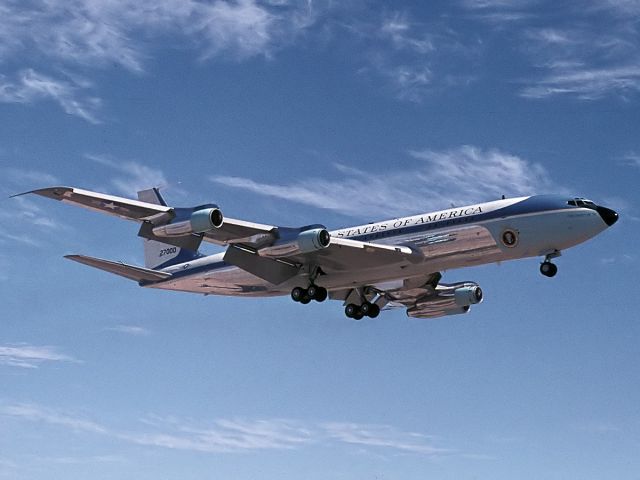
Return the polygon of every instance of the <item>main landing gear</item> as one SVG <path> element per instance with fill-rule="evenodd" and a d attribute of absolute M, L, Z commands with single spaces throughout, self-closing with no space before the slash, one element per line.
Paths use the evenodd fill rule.
<path fill-rule="evenodd" d="M 345 315 L 349 318 L 356 320 L 361 320 L 365 316 L 372 318 L 374 318 L 378 316 L 380 312 L 380 308 L 377 304 L 366 301 L 359 306 L 355 304 L 351 303 L 347 304 L 345 308 Z"/>
<path fill-rule="evenodd" d="M 312 284 L 306 289 L 300 287 L 296 287 L 292 289 L 291 294 L 291 298 L 296 302 L 304 304 L 308 304 L 312 299 L 318 302 L 322 302 L 327 299 L 328 294 L 327 290 L 323 287 Z"/>
<path fill-rule="evenodd" d="M 556 275 L 558 270 L 557 266 L 551 262 L 551 259 L 555 258 L 561 255 L 560 251 L 555 251 L 545 256 L 545 260 L 540 264 L 540 270 L 541 274 L 547 277 L 552 277 Z"/>

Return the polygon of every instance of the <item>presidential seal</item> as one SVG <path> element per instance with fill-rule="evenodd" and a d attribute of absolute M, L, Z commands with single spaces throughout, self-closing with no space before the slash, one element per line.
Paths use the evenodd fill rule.
<path fill-rule="evenodd" d="M 511 248 L 516 246 L 518 242 L 518 236 L 515 230 L 506 229 L 502 234 L 501 238 L 504 245 Z"/>

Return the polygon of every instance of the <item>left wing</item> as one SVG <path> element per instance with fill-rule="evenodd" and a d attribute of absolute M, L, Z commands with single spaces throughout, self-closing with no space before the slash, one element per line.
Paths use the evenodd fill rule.
<path fill-rule="evenodd" d="M 230 247 L 226 260 L 272 283 L 280 283 L 295 275 L 303 265 L 313 265 L 328 271 L 341 271 L 353 269 L 375 268 L 406 263 L 416 263 L 424 260 L 419 250 L 408 246 L 385 245 L 340 238 L 331 238 L 323 225 L 311 225 L 299 228 L 280 227 L 224 217 L 216 204 L 209 204 L 191 208 L 178 208 L 115 196 L 72 187 L 58 186 L 35 190 L 28 192 L 76 206 L 141 223 L 139 235 L 148 239 L 196 250 L 202 240 Z M 278 271 L 275 275 L 270 270 Z"/>
<path fill-rule="evenodd" d="M 246 241 L 250 242 L 258 236 L 263 235 L 262 241 L 274 238 L 273 230 L 277 227 L 221 217 L 220 213 L 219 224 L 201 225 L 203 231 L 195 231 L 191 225 L 194 214 L 200 221 L 204 218 L 203 212 L 220 212 L 216 205 L 210 204 L 192 208 L 179 208 L 145 202 L 72 187 L 58 186 L 34 190 L 16 195 L 34 194 L 91 210 L 125 219 L 142 223 L 139 235 L 146 238 L 196 250 L 202 240 L 222 245 L 235 241 Z M 177 233 L 172 232 L 171 228 L 177 229 Z M 165 228 L 164 235 L 161 229 Z"/>

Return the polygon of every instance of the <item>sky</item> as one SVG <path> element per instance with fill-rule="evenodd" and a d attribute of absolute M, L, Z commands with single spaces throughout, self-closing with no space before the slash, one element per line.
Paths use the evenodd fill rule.
<path fill-rule="evenodd" d="M 404 479 L 640 479 L 640 326 L 637 313 L 640 153 L 640 3 L 636 0 L 463 0 L 419 2 L 252 0 L 70 0 L 0 0 L 0 479 Z M 8 199 L 13 194 L 53 185 L 67 185 L 134 198 L 137 190 L 159 186 L 171 206 L 218 203 L 228 217 L 291 227 L 321 222 L 330 229 L 510 196 L 552 192 L 586 197 L 620 212 L 620 222 L 597 237 L 562 254 L 553 280 L 539 275 L 537 258 L 444 272 L 444 282 L 474 280 L 482 286 L 486 299 L 468 314 L 432 320 L 410 319 L 400 309 L 358 322 L 346 319 L 338 301 L 302 306 L 287 298 L 241 299 L 142 289 L 132 282 L 65 260 L 62 255 L 78 253 L 143 265 L 143 253 L 135 224 L 32 196 Z"/>

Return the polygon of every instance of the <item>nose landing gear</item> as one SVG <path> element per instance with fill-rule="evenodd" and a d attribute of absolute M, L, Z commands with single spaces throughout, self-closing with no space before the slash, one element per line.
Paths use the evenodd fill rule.
<path fill-rule="evenodd" d="M 556 265 L 549 261 L 545 260 L 540 266 L 540 271 L 543 275 L 548 277 L 552 277 L 556 275 L 558 269 Z"/>
<path fill-rule="evenodd" d="M 556 275 L 558 270 L 557 266 L 551 262 L 551 259 L 559 257 L 561 255 L 561 251 L 556 250 L 546 255 L 544 260 L 540 266 L 540 270 L 541 274 L 547 277 L 552 277 Z"/>

